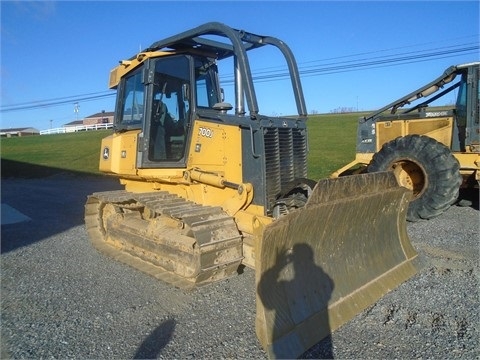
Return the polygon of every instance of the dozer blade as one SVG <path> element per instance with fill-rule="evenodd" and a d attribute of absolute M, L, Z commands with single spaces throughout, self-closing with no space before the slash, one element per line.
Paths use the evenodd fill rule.
<path fill-rule="evenodd" d="M 316 186 L 305 207 L 282 217 L 265 228 L 263 236 L 256 249 L 256 266 L 257 306 L 256 331 L 260 342 L 271 358 L 292 358 L 297 357 L 390 291 L 416 273 L 412 260 L 417 256 L 409 240 L 406 230 L 406 213 L 411 195 L 408 190 L 398 185 L 393 173 L 384 172 L 321 180 Z"/>

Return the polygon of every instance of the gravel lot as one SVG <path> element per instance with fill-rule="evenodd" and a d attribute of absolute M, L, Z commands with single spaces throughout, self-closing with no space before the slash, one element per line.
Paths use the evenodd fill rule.
<path fill-rule="evenodd" d="M 87 358 L 106 359 L 151 358 L 266 358 L 256 338 L 254 327 L 255 311 L 254 272 L 248 269 L 240 276 L 193 291 L 175 289 L 140 272 L 105 257 L 90 246 L 83 224 L 83 205 L 88 194 L 97 191 L 120 188 L 114 179 L 61 175 L 43 179 L 2 179 L 2 201 L 29 217 L 32 221 L 2 226 L 1 283 L 1 358 Z M 472 359 L 480 357 L 479 280 L 479 217 L 477 192 L 474 196 L 474 207 L 453 207 L 439 218 L 408 225 L 408 230 L 423 267 L 416 276 L 386 296 L 304 355 L 311 358 L 332 355 L 336 358 L 455 358 Z"/>

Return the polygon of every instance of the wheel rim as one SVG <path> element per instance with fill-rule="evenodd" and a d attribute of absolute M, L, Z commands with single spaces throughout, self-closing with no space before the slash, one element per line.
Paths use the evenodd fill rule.
<path fill-rule="evenodd" d="M 422 166 L 412 161 L 406 160 L 402 160 L 393 164 L 391 168 L 394 172 L 401 186 L 403 186 L 413 191 L 413 194 L 415 198 L 419 197 L 424 191 L 426 187 L 426 183 L 427 179 L 425 172 Z"/>

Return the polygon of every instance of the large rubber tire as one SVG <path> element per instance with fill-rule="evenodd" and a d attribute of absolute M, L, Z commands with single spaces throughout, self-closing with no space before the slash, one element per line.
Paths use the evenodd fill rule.
<path fill-rule="evenodd" d="M 394 170 L 401 185 L 412 190 L 414 198 L 410 203 L 406 219 L 413 222 L 422 219 L 429 219 L 440 215 L 456 201 L 462 181 L 459 164 L 457 160 L 452 154 L 449 148 L 437 141 L 427 136 L 419 135 L 410 135 L 399 137 L 383 145 L 380 151 L 374 155 L 367 169 L 368 172 L 373 172 Z"/>

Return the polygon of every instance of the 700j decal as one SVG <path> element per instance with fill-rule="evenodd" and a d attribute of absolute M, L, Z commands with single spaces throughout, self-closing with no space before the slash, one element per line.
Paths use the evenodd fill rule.
<path fill-rule="evenodd" d="M 204 127 L 199 127 L 199 130 L 198 135 L 205 137 L 211 138 L 213 137 L 214 131 L 212 129 Z"/>

